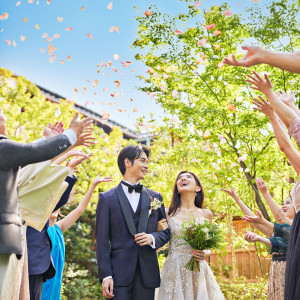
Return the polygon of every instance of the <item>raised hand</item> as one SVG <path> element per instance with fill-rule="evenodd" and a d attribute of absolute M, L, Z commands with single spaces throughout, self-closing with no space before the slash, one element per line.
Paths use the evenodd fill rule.
<path fill-rule="evenodd" d="M 46 128 L 45 128 L 43 136 L 48 139 L 52 137 L 63 133 L 64 131 L 64 127 L 63 122 L 56 122 L 53 126 L 51 122 L 50 122 Z"/>
<path fill-rule="evenodd" d="M 78 149 L 73 148 L 67 152 L 67 154 L 68 158 L 76 156 L 81 156 L 86 158 L 89 159 L 89 155 L 85 153 L 85 152 Z"/>
<path fill-rule="evenodd" d="M 230 195 L 235 201 L 241 200 L 240 199 L 235 190 L 233 186 L 231 190 L 224 189 L 220 189 Z"/>
<path fill-rule="evenodd" d="M 78 138 L 85 130 L 93 121 L 94 120 L 90 117 L 88 117 L 80 121 L 79 115 L 80 114 L 76 113 L 73 118 L 71 122 L 70 123 L 69 128 L 73 130 L 75 133 Z"/>
<path fill-rule="evenodd" d="M 266 193 L 268 190 L 267 186 L 263 179 L 260 177 L 259 176 L 256 180 L 256 183 L 258 188 L 261 192 L 262 193 Z"/>
<path fill-rule="evenodd" d="M 263 223 L 264 219 L 260 211 L 258 210 L 254 210 L 256 211 L 256 215 L 254 216 L 250 216 L 246 215 L 242 217 L 243 220 L 250 223 L 254 223 L 259 224 Z"/>
<path fill-rule="evenodd" d="M 75 147 L 82 146 L 91 147 L 91 145 L 97 144 L 92 140 L 96 140 L 95 139 L 90 131 L 84 131 L 84 133 L 79 136 L 78 137 L 74 145 L 72 146 Z"/>
<path fill-rule="evenodd" d="M 168 228 L 168 224 L 166 219 L 162 219 L 157 223 L 157 227 L 156 231 L 163 231 L 167 229 Z"/>
<path fill-rule="evenodd" d="M 272 84 L 267 74 L 264 74 L 264 80 L 257 72 L 253 71 L 251 72 L 255 75 L 247 75 L 247 77 L 251 79 L 249 79 L 245 80 L 253 85 L 249 87 L 256 90 L 258 90 L 267 96 L 268 95 L 273 92 Z"/>
<path fill-rule="evenodd" d="M 243 51 L 244 50 L 248 50 L 245 56 L 239 60 L 236 59 L 234 55 L 232 55 L 232 60 L 228 59 L 230 58 L 226 58 L 222 61 L 226 64 L 234 66 L 247 66 L 245 67 L 256 65 L 264 62 L 264 57 L 267 51 L 258 46 L 242 46 Z"/>
<path fill-rule="evenodd" d="M 92 183 L 93 187 L 96 187 L 99 183 L 104 182 L 111 182 L 113 181 L 113 177 L 101 177 L 102 173 L 100 173 L 93 181 Z"/>
<path fill-rule="evenodd" d="M 70 161 L 68 165 L 68 167 L 69 167 L 73 170 L 75 170 L 77 166 L 81 163 L 87 158 L 86 155 L 82 156 L 84 155 L 80 155 Z M 89 160 L 89 157 L 93 155 L 93 153 L 89 153 L 90 154 L 87 154 Z"/>
<path fill-rule="evenodd" d="M 253 99 L 253 104 L 256 106 L 252 109 L 260 111 L 266 115 L 269 119 L 275 116 L 275 113 L 273 108 L 270 103 L 267 102 L 263 97 L 259 96 L 257 97 L 261 100 L 259 100 L 256 98 Z"/>
<path fill-rule="evenodd" d="M 253 232 L 246 231 L 244 237 L 244 239 L 248 242 L 253 242 L 260 241 L 260 236 L 257 234 Z"/>
<path fill-rule="evenodd" d="M 295 103 L 295 96 L 294 91 L 291 91 L 291 94 L 286 94 L 284 90 L 279 91 L 281 92 L 275 92 L 276 96 L 284 103 L 288 106 L 290 106 Z"/>

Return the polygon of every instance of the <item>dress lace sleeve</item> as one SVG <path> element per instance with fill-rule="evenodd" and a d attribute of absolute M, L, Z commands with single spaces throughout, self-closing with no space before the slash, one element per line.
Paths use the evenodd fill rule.
<path fill-rule="evenodd" d="M 296 117 L 291 121 L 288 131 L 288 134 L 292 136 L 295 140 L 299 149 L 300 149 L 300 119 Z"/>
<path fill-rule="evenodd" d="M 272 245 L 271 249 L 271 253 L 285 253 L 287 252 L 288 242 L 291 226 L 290 225 L 285 223 L 283 224 L 279 224 L 275 222 L 274 225 L 274 234 L 270 239 L 271 245 Z"/>

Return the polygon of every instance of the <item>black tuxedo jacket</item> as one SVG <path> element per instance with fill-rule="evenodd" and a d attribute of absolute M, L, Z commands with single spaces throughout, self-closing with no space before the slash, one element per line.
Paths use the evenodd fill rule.
<path fill-rule="evenodd" d="M 138 229 L 136 229 L 130 209 L 130 204 L 126 196 L 120 183 L 118 186 L 104 193 L 100 193 L 96 216 L 96 249 L 99 278 L 101 282 L 106 276 L 112 276 L 114 281 L 114 286 L 129 286 L 133 281 L 138 261 L 140 267 L 143 281 L 146 286 L 150 288 L 155 288 L 160 286 L 160 277 L 156 249 L 161 247 L 170 240 L 170 233 L 169 229 L 156 232 L 157 224 L 160 219 L 165 218 L 165 213 L 163 205 L 159 210 L 153 210 L 149 217 L 150 203 L 151 199 L 157 198 L 162 201 L 161 194 L 144 187 L 140 197 L 140 202 L 141 210 L 139 220 Z M 144 232 L 154 235 L 156 250 L 149 246 L 139 246 L 134 239 L 134 234 Z"/>

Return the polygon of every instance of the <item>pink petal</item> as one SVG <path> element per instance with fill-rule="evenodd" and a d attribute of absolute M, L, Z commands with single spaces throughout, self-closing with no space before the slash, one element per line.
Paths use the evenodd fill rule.
<path fill-rule="evenodd" d="M 213 34 L 215 36 L 221 35 L 221 32 L 217 30 L 215 30 Z"/>
<path fill-rule="evenodd" d="M 33 0 L 28 0 L 28 3 L 31 4 L 35 1 Z"/>
<path fill-rule="evenodd" d="M 148 10 L 145 10 L 145 13 L 144 13 L 147 17 L 152 15 L 152 12 Z"/>
<path fill-rule="evenodd" d="M 214 28 L 215 26 L 215 24 L 211 24 L 207 25 L 204 25 L 204 27 L 208 30 L 210 30 Z"/>
<path fill-rule="evenodd" d="M 45 53 L 45 49 L 44 48 L 40 48 L 41 53 Z"/>
<path fill-rule="evenodd" d="M 52 63 L 54 62 L 56 57 L 54 55 L 49 58 L 49 62 Z"/>
<path fill-rule="evenodd" d="M 120 58 L 119 54 L 115 54 L 113 55 L 114 59 L 114 60 L 118 60 Z"/>
<path fill-rule="evenodd" d="M 200 1 L 196 1 L 198 2 L 195 2 L 193 6 L 196 7 L 200 7 L 201 6 L 201 2 Z"/>
<path fill-rule="evenodd" d="M 13 46 L 16 47 L 17 47 L 17 45 L 14 39 L 13 42 Z"/>
<path fill-rule="evenodd" d="M 184 33 L 178 30 L 173 31 L 177 34 L 182 34 Z"/>
<path fill-rule="evenodd" d="M 48 37 L 48 33 L 44 33 L 42 36 L 42 38 L 44 38 Z"/>
<path fill-rule="evenodd" d="M 68 63 L 69 62 L 71 58 L 70 54 L 67 58 Z"/>
<path fill-rule="evenodd" d="M 21 1 L 18 1 L 16 4 L 16 6 L 19 6 L 21 3 Z"/>
<path fill-rule="evenodd" d="M 223 62 L 219 62 L 217 65 L 219 69 L 220 68 L 221 69 L 223 67 L 224 63 Z"/>
<path fill-rule="evenodd" d="M 60 34 L 54 34 L 53 37 L 53 39 L 58 38 L 60 38 Z"/>
<path fill-rule="evenodd" d="M 138 110 L 137 106 L 136 108 L 135 106 L 133 109 L 133 112 L 137 112 Z"/>
<path fill-rule="evenodd" d="M 84 6 L 82 6 L 81 9 L 81 11 L 84 11 Z"/>
<path fill-rule="evenodd" d="M 26 37 L 25 36 L 21 36 L 20 38 L 23 43 L 26 39 Z"/>
<path fill-rule="evenodd" d="M 69 27 L 65 28 L 65 31 L 73 31 L 73 28 L 72 27 Z"/>
<path fill-rule="evenodd" d="M 110 2 L 107 7 L 107 9 L 111 10 L 113 8 L 113 4 L 114 3 Z"/>
<path fill-rule="evenodd" d="M 5 40 L 8 46 L 10 46 L 12 42 L 9 40 L 7 39 Z"/>
<path fill-rule="evenodd" d="M 60 22 L 62 22 L 64 18 L 62 17 L 57 17 L 57 21 Z"/>
<path fill-rule="evenodd" d="M 202 39 L 198 41 L 198 46 L 203 47 L 207 42 L 208 41 L 204 38 L 202 38 Z"/>
<path fill-rule="evenodd" d="M 3 13 L 0 17 L 1 22 L 2 21 L 8 19 L 8 15 L 9 16 L 7 12 Z"/>

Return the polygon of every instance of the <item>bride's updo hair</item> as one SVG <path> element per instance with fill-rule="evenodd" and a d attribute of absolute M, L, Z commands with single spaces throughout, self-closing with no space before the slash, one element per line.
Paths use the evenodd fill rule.
<path fill-rule="evenodd" d="M 181 174 L 186 173 L 190 174 L 194 177 L 197 186 L 200 186 L 201 190 L 197 192 L 196 193 L 195 199 L 194 202 L 195 206 L 199 208 L 202 208 L 204 199 L 204 192 L 201 184 L 199 179 L 198 178 L 194 173 L 187 171 L 181 171 L 178 175 L 176 179 L 173 191 L 172 201 L 170 206 L 169 208 L 168 215 L 171 216 L 175 215 L 177 211 L 180 207 L 181 206 L 181 202 L 180 195 L 177 188 L 177 183 L 178 179 Z"/>

